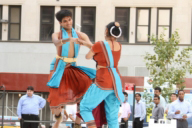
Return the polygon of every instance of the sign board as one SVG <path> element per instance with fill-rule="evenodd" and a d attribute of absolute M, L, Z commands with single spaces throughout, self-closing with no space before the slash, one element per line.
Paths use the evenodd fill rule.
<path fill-rule="evenodd" d="M 154 123 L 154 119 L 150 119 L 149 124 L 149 128 L 177 128 L 177 124 L 176 120 L 167 120 L 161 119 L 157 122 L 159 123 Z"/>
<path fill-rule="evenodd" d="M 4 122 L 4 125 L 7 126 L 19 126 L 21 124 L 18 122 Z M 18 120 L 18 117 L 16 116 L 4 116 L 4 120 Z M 0 123 L 1 125 L 2 116 L 0 116 Z"/>
<path fill-rule="evenodd" d="M 126 93 L 127 91 L 128 94 L 132 94 L 134 91 L 134 85 L 136 84 L 132 83 L 125 83 L 124 89 Z"/>

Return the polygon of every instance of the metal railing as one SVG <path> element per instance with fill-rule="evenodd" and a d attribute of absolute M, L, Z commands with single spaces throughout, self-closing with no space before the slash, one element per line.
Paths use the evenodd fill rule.
<path fill-rule="evenodd" d="M 4 86 L 0 86 L 0 90 L 3 89 L 3 93 L 0 97 L 0 100 L 2 97 L 2 122 L 1 120 L 2 124 L 2 128 L 4 127 L 4 107 L 5 93 L 5 86 L 3 85 Z"/>
<path fill-rule="evenodd" d="M 32 120 L 26 120 L 20 119 L 22 120 L 4 120 L 4 122 L 20 122 L 20 124 L 21 128 L 23 128 L 23 124 L 26 123 L 42 123 L 47 124 L 45 123 L 53 124 L 57 121 L 46 121 L 40 120 L 42 121 Z M 63 121 L 65 122 L 61 122 L 61 124 L 72 124 L 75 122 L 69 121 Z M 87 124 L 85 122 L 81 122 L 81 124 Z M 119 125 L 121 124 L 125 124 L 123 123 L 119 123 Z M 4 127 L 2 125 L 2 127 L 2 128 Z M 1 128 L 1 127 L 0 127 L 0 128 Z"/>

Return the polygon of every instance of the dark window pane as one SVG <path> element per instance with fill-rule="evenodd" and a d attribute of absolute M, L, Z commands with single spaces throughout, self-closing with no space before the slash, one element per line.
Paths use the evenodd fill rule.
<path fill-rule="evenodd" d="M 9 35 L 9 40 L 20 40 L 21 23 L 21 6 L 10 6 L 9 9 L 9 33 L 8 31 Z"/>
<path fill-rule="evenodd" d="M 120 38 L 118 38 L 118 41 L 121 42 L 128 42 L 128 27 L 126 26 L 121 26 L 122 32 L 122 34 Z"/>
<path fill-rule="evenodd" d="M 95 41 L 95 15 L 96 11 L 94 7 L 83 7 L 82 10 L 82 20 L 81 25 L 82 23 L 82 29 L 81 27 L 82 32 L 86 33 L 89 37 L 91 41 Z"/>
<path fill-rule="evenodd" d="M 41 40 L 52 40 L 51 36 L 54 30 L 53 29 L 53 25 L 51 24 L 52 25 L 48 24 L 42 24 L 41 29 Z"/>
<path fill-rule="evenodd" d="M 52 6 L 48 7 L 41 7 L 41 20 L 40 35 L 40 40 L 49 41 L 53 40 L 52 39 L 51 36 L 54 31 L 54 7 L 50 7 Z"/>
<path fill-rule="evenodd" d="M 116 8 L 116 21 L 117 21 L 122 25 L 120 26 L 124 25 L 128 25 L 128 22 L 129 10 L 125 8 L 126 9 L 122 8 L 124 9 L 118 8 Z"/>
<path fill-rule="evenodd" d="M 20 33 L 19 35 L 20 29 L 20 25 L 18 24 L 10 24 L 10 39 L 19 40 L 19 37 Z"/>
<path fill-rule="evenodd" d="M 82 32 L 86 33 L 91 41 L 94 41 L 94 26 L 90 25 L 86 25 L 82 26 Z"/>
<path fill-rule="evenodd" d="M 115 21 L 119 22 L 122 30 L 122 34 L 120 38 L 118 38 L 118 41 L 121 42 L 128 42 L 129 28 L 129 8 L 116 8 L 116 12 Z"/>
<path fill-rule="evenodd" d="M 52 7 L 42 7 L 42 13 L 41 11 L 42 17 L 42 23 L 53 23 L 54 19 L 53 17 L 54 13 L 54 8 Z"/>
<path fill-rule="evenodd" d="M 83 20 L 82 24 L 94 24 L 95 20 L 95 9 L 93 8 L 83 8 L 83 18 L 82 16 Z"/>
<path fill-rule="evenodd" d="M 10 11 L 11 11 L 10 14 L 10 22 L 13 23 L 19 23 L 20 21 L 20 8 L 16 7 L 12 7 Z"/>
<path fill-rule="evenodd" d="M 0 6 L 0 18 L 2 18 L 2 6 Z"/>
<path fill-rule="evenodd" d="M 43 15 L 42 18 L 42 23 L 52 23 L 53 21 L 52 17 L 48 15 L 46 16 L 47 15 Z"/>
<path fill-rule="evenodd" d="M 2 23 L 0 23 L 0 41 L 2 38 Z M 0 6 L 0 19 L 2 19 L 2 6 Z"/>

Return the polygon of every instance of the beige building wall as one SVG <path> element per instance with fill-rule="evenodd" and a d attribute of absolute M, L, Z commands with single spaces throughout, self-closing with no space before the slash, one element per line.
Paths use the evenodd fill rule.
<path fill-rule="evenodd" d="M 140 0 L 90 0 L 72 0 L 74 1 L 68 0 L 58 0 L 60 1 L 54 0 L 0 0 L 0 4 L 3 5 L 3 19 L 8 19 L 8 5 L 22 5 L 21 34 L 21 41 L 39 41 L 40 23 L 40 6 L 55 6 L 55 12 L 59 11 L 61 6 L 76 6 L 76 23 L 80 25 L 81 17 L 81 6 L 96 6 L 96 23 L 95 40 L 99 40 L 103 37 L 104 29 L 107 23 L 114 21 L 115 17 L 115 7 L 130 7 L 130 32 L 129 37 L 130 43 L 135 43 L 135 34 L 136 12 L 136 7 L 151 7 L 151 34 L 156 34 L 157 14 L 157 7 L 169 7 L 173 9 L 172 14 L 172 31 L 178 29 L 182 40 L 181 43 L 184 44 L 191 44 L 191 14 L 192 2 L 189 0 L 160 0 L 144 0 L 146 1 Z M 55 19 L 54 31 L 59 31 L 59 24 Z M 3 40 L 7 40 L 7 31 L 3 31 Z M 7 26 L 4 25 L 2 29 L 6 29 Z"/>
<path fill-rule="evenodd" d="M 143 56 L 145 52 L 149 52 L 153 53 L 153 48 L 150 44 L 146 45 L 139 44 L 135 43 L 136 29 L 136 7 L 147 7 L 151 8 L 151 29 L 150 27 L 151 34 L 156 34 L 157 24 L 157 8 L 161 7 L 165 8 L 166 7 L 172 8 L 172 32 L 178 28 L 181 39 L 181 44 L 191 45 L 191 40 L 192 4 L 192 0 L 0 0 L 0 3 L 3 7 L 3 19 L 8 19 L 8 9 L 9 5 L 22 5 L 21 20 L 21 41 L 16 41 L 10 42 L 8 39 L 8 25 L 3 23 L 2 28 L 2 41 L 0 41 L 0 59 L 3 60 L 0 64 L 0 72 L 14 72 L 37 73 L 49 73 L 49 64 L 55 55 L 56 54 L 56 50 L 53 44 L 49 42 L 40 42 L 40 6 L 55 6 L 55 13 L 60 10 L 62 6 L 75 6 L 75 24 L 81 25 L 81 13 L 82 7 L 89 6 L 96 7 L 96 12 L 95 41 L 102 40 L 104 39 L 104 35 L 105 27 L 108 23 L 115 20 L 115 7 L 130 7 L 129 34 L 129 44 L 127 41 L 127 45 L 123 45 L 122 57 L 119 63 L 119 67 L 121 67 L 121 72 L 125 71 L 125 75 L 134 76 L 136 75 L 136 67 L 145 67 L 145 64 L 143 60 Z M 82 65 L 94 68 L 95 66 L 95 61 L 87 61 L 84 57 L 88 49 L 81 47 L 80 54 L 78 60 L 78 65 Z M 54 27 L 55 32 L 59 31 L 60 25 L 55 18 Z M 74 27 L 77 29 L 77 26 Z"/>

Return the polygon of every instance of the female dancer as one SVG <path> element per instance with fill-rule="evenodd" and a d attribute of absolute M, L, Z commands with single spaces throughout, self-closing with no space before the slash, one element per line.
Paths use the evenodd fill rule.
<path fill-rule="evenodd" d="M 104 41 L 96 42 L 92 47 L 88 54 L 86 55 L 86 59 L 90 59 L 93 57 L 97 64 L 97 68 L 96 77 L 94 84 L 91 85 L 83 97 L 83 98 L 80 103 L 80 113 L 89 128 L 96 128 L 95 121 L 93 116 L 92 111 L 95 107 L 96 108 L 103 100 L 105 104 L 105 109 L 107 121 L 109 126 L 109 128 L 119 128 L 118 121 L 118 113 L 120 105 L 124 100 L 124 96 L 122 90 L 122 86 L 119 72 L 117 68 L 121 53 L 121 45 L 117 40 L 121 35 L 122 33 L 119 22 L 112 22 L 107 25 L 106 29 L 105 34 L 106 41 Z"/>

